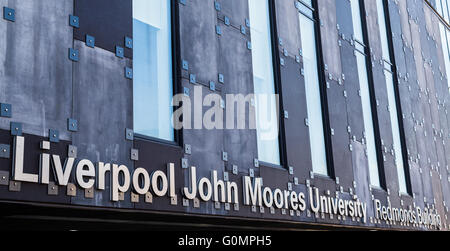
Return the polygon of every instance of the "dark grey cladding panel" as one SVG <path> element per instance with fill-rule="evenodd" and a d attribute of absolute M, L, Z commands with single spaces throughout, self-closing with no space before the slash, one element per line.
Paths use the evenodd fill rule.
<path fill-rule="evenodd" d="M 75 41 L 75 48 L 80 51 L 80 61 L 74 64 L 74 118 L 78 119 L 79 132 L 73 134 L 73 145 L 78 146 L 78 158 L 86 158 L 94 162 L 98 161 L 115 164 L 126 165 L 132 173 L 134 165 L 130 158 L 130 151 L 132 147 L 132 142 L 125 139 L 125 128 L 133 128 L 133 91 L 132 82 L 124 77 L 124 70 L 126 66 L 130 67 L 131 61 L 127 59 L 119 59 L 113 54 L 103 49 L 87 47 L 83 42 Z M 72 200 L 73 204 L 131 207 L 129 194 L 125 195 L 126 201 L 114 204 L 111 203 L 109 191 L 111 185 L 107 183 L 105 192 L 95 191 L 95 199 L 84 199 L 84 193 L 78 193 L 76 198 Z"/>
<path fill-rule="evenodd" d="M 183 149 L 178 146 L 169 145 L 137 139 L 134 142 L 133 148 L 139 150 L 139 159 L 135 164 L 135 168 L 143 168 L 147 170 L 149 174 L 159 170 L 166 172 L 168 163 L 174 163 L 176 191 L 177 195 L 185 185 L 183 181 L 185 175 L 189 177 L 189 169 L 182 169 L 181 164 L 181 160 L 183 156 Z M 140 195 L 139 202 L 135 204 L 135 208 L 146 210 L 156 210 L 163 211 L 167 210 L 176 211 L 185 211 L 184 207 L 182 207 L 182 199 L 179 194 L 177 198 L 178 206 L 172 206 L 170 196 L 160 197 L 153 196 L 153 203 L 146 203 L 144 196 Z M 219 177 L 223 176 L 219 172 Z"/>
<path fill-rule="evenodd" d="M 356 188 L 354 189 L 355 193 L 358 197 L 359 200 L 368 204 L 368 214 L 373 216 L 373 209 L 372 204 L 371 193 L 369 189 L 371 185 L 370 182 L 368 161 L 367 157 L 365 153 L 366 149 L 366 146 L 358 142 L 352 142 L 353 148 L 352 155 L 353 167 L 354 179 L 356 182 Z"/>
<path fill-rule="evenodd" d="M 348 120 L 346 111 L 347 107 L 345 98 L 343 94 L 345 89 L 344 86 L 340 85 L 335 81 L 329 81 L 330 88 L 327 91 L 328 105 L 330 121 L 330 126 L 333 131 L 332 132 L 331 140 L 333 152 L 333 159 L 335 176 L 339 178 L 342 186 L 347 188 L 352 186 L 352 183 L 354 179 L 352 169 L 352 155 L 350 149 L 350 137 L 348 131 Z"/>
<path fill-rule="evenodd" d="M 211 171 L 216 170 L 220 172 L 225 170 L 226 163 L 223 160 L 222 153 L 225 152 L 224 145 L 224 136 L 225 138 L 224 130 L 195 129 L 183 129 L 183 135 L 184 143 L 192 146 L 192 154 L 187 157 L 190 166 L 194 166 L 197 167 L 197 177 L 211 177 Z M 191 88 L 191 100 L 195 95 L 199 95 L 201 89 L 196 89 L 195 92 L 192 85 Z M 202 94 L 198 99 L 203 99 L 210 92 L 203 87 Z M 243 172 L 249 167 L 246 167 L 239 166 L 239 170 Z M 187 181 L 188 176 L 185 176 L 185 183 Z M 205 108 L 202 113 L 202 117 L 205 113 Z M 194 94 L 197 90 L 198 94 Z"/>
<path fill-rule="evenodd" d="M 344 35 L 346 39 L 352 39 L 352 38 L 354 34 L 353 29 L 352 16 L 352 12 L 351 8 L 350 1 L 346 0 L 336 0 L 335 2 L 336 8 L 336 13 L 337 25 L 339 25 L 339 33 L 341 36 Z"/>
<path fill-rule="evenodd" d="M 254 114 L 249 112 L 255 110 L 250 98 L 245 105 L 245 111 L 238 110 L 239 101 L 233 103 L 227 100 L 227 94 L 231 99 L 233 95 L 237 98 L 251 97 L 254 101 L 254 97 L 248 96 L 254 94 L 252 67 L 252 56 L 251 51 L 247 47 L 247 42 L 249 37 L 241 33 L 240 30 L 221 24 L 222 28 L 222 35 L 218 37 L 218 44 L 219 66 L 220 72 L 226 76 L 226 82 L 222 87 L 222 95 L 226 103 L 226 107 L 223 114 L 227 114 L 229 108 L 234 107 L 233 111 L 230 110 L 231 116 L 226 115 L 224 119 L 224 123 L 232 122 L 230 117 L 233 117 L 234 125 L 232 129 L 223 131 L 224 151 L 228 153 L 228 159 L 229 167 L 232 165 L 237 165 L 242 168 L 252 167 L 255 158 L 258 158 L 258 154 L 256 134 L 256 130 L 250 130 L 249 127 L 251 121 L 250 116 Z M 237 120 L 239 114 L 245 113 L 245 129 L 239 129 L 238 126 L 242 121 Z M 240 2 L 246 5 L 246 0 Z M 233 8 L 240 7 L 238 5 Z"/>
<path fill-rule="evenodd" d="M 430 176 L 430 172 L 429 165 L 427 159 L 427 151 L 426 146 L 427 148 L 425 141 L 423 137 L 423 129 L 420 127 L 418 127 L 416 134 L 417 139 L 418 153 L 420 156 L 418 168 L 419 168 L 419 173 L 422 180 L 423 188 L 423 197 L 430 198 L 431 198 L 433 193 L 432 188 L 430 184 L 431 181 Z"/>
<path fill-rule="evenodd" d="M 438 160 L 438 165 L 435 167 L 437 171 L 437 173 L 435 173 L 439 178 L 441 186 L 442 186 L 443 196 L 446 200 L 447 201 L 449 201 L 450 197 L 450 195 L 445 191 L 449 191 L 449 183 L 448 181 L 449 173 L 446 168 L 447 168 L 447 164 L 444 145 L 443 145 L 441 141 L 437 141 L 436 144 Z"/>
<path fill-rule="evenodd" d="M 413 71 L 409 71 L 409 74 L 405 82 L 405 78 L 400 78 L 398 87 L 402 111 L 401 115 L 405 132 L 405 136 L 406 146 L 408 150 L 412 156 L 417 156 L 417 146 L 414 129 L 415 125 L 415 121 L 412 117 L 413 110 L 412 97 L 413 95 L 417 94 L 418 90 L 416 72 L 414 69 Z M 405 54 L 408 64 L 414 64 L 414 59 L 412 58 L 412 54 L 408 49 Z M 412 63 L 408 62 L 408 60 L 412 60 Z M 412 66 L 415 68 L 415 65 Z"/>
<path fill-rule="evenodd" d="M 336 4 L 336 0 L 318 0 L 319 12 L 321 24 L 320 28 L 322 48 L 323 59 L 324 63 L 328 66 L 328 73 L 330 73 L 334 76 L 340 76 L 342 73 L 341 60 L 339 50 L 338 40 L 339 34 L 337 29 Z"/>
<path fill-rule="evenodd" d="M 392 36 L 395 38 L 400 37 L 401 40 L 401 38 L 402 30 L 400 12 L 399 8 L 398 3 L 390 0 L 386 2 L 388 2 L 388 8 L 390 23 L 391 30 L 392 32 Z"/>
<path fill-rule="evenodd" d="M 189 73 L 196 75 L 198 81 L 206 83 L 213 81 L 217 82 L 219 73 L 218 63 L 220 59 L 218 58 L 217 35 L 215 29 L 218 22 L 217 17 L 217 13 L 214 7 L 214 1 L 210 0 L 192 0 L 186 1 L 186 5 L 179 5 L 180 33 L 180 41 L 182 41 L 180 45 L 180 58 L 189 62 Z M 229 76 L 225 75 L 225 83 Z"/>
<path fill-rule="evenodd" d="M 282 40 L 282 47 L 287 50 L 291 54 L 298 55 L 301 47 L 301 41 L 300 36 L 301 36 L 300 32 L 299 14 L 298 10 L 294 6 L 294 1 L 275 1 L 276 8 L 277 26 L 278 37 Z"/>
<path fill-rule="evenodd" d="M 132 0 L 72 0 L 74 3 L 74 15 L 79 17 L 79 28 L 74 28 L 74 38 L 84 42 L 87 35 L 94 36 L 96 46 L 114 53 L 116 46 L 120 46 L 126 50 L 124 52 L 126 57 L 132 58 L 133 54 L 132 50 L 125 47 L 125 37 L 132 38 L 133 34 L 132 29 L 133 25 L 132 12 Z M 65 23 L 68 23 L 68 17 L 67 15 Z"/>
<path fill-rule="evenodd" d="M 420 164 L 415 162 L 410 162 L 410 166 L 411 184 L 413 196 L 418 199 L 415 199 L 415 202 L 419 204 L 416 205 L 419 206 L 423 207 L 424 190 L 424 186 L 425 184 L 423 182 L 422 175 L 420 172 Z"/>
<path fill-rule="evenodd" d="M 406 75 L 407 71 L 405 53 L 406 49 L 400 36 L 396 35 L 393 39 L 393 43 L 394 55 L 396 67 L 397 72 L 403 76 Z"/>
<path fill-rule="evenodd" d="M 427 148 L 428 158 L 430 158 L 431 162 L 433 162 L 429 164 L 435 163 L 437 158 L 436 153 L 436 151 L 432 136 L 433 131 L 432 126 L 433 121 L 432 118 L 432 113 L 428 97 L 424 92 L 421 99 L 422 109 L 424 117 L 423 118 L 425 122 L 424 125 L 424 137 Z M 431 72 L 431 68 L 430 68 L 426 66 L 425 69 L 427 81 L 427 90 L 432 85 L 433 81 L 433 77 Z"/>
<path fill-rule="evenodd" d="M 362 119 L 363 115 L 361 98 L 359 94 L 360 87 L 358 74 L 358 67 L 355 54 L 354 48 L 347 42 L 343 40 L 341 48 L 341 52 L 342 68 L 345 78 L 344 82 L 345 90 L 342 94 L 345 98 L 347 105 L 348 126 L 350 126 L 351 130 L 351 135 L 356 137 L 357 141 L 363 139 L 364 124 Z"/>
<path fill-rule="evenodd" d="M 372 55 L 376 57 L 376 61 L 379 61 L 381 59 L 382 55 L 380 32 L 380 30 L 378 22 L 377 5 L 376 1 L 366 0 L 364 1 L 365 9 L 367 14 L 366 18 L 367 22 L 367 26 L 369 42 L 370 48 L 372 52 Z"/>
<path fill-rule="evenodd" d="M 392 132 L 390 114 L 388 110 L 387 86 L 383 68 L 384 67 L 377 62 L 374 62 L 372 70 L 373 72 L 375 96 L 377 103 L 377 110 L 379 127 L 381 140 L 383 141 L 386 146 L 391 147 L 392 145 Z"/>
<path fill-rule="evenodd" d="M 247 32 L 248 31 L 248 27 L 246 27 L 246 23 L 246 19 L 249 19 L 249 14 L 248 1 L 238 0 L 219 0 L 216 2 L 220 3 L 220 7 L 219 16 L 223 20 L 223 16 L 227 16 L 229 19 L 231 24 L 239 29 L 241 25 L 245 27 Z"/>
<path fill-rule="evenodd" d="M 387 154 L 384 154 L 386 160 L 383 162 L 384 166 L 384 171 L 386 184 L 386 188 L 389 189 L 392 194 L 393 197 L 398 197 L 399 187 L 399 180 L 398 178 L 399 176 L 397 168 L 395 164 L 395 160 L 394 156 L 389 153 L 385 153 Z"/>
<path fill-rule="evenodd" d="M 424 6 L 422 5 L 422 1 L 412 0 L 406 0 L 407 4 L 408 14 L 412 20 L 418 20 L 419 16 L 419 14 L 423 9 Z"/>
<path fill-rule="evenodd" d="M 309 130 L 305 123 L 305 120 L 308 116 L 304 80 L 303 76 L 300 74 L 302 66 L 296 62 L 291 58 L 285 58 L 285 66 L 281 68 L 281 82 L 283 98 L 284 110 L 288 112 L 289 117 L 285 120 L 286 146 L 288 165 L 294 168 L 294 172 L 297 177 L 308 177 L 310 171 L 312 171 Z"/>
<path fill-rule="evenodd" d="M 71 115 L 72 91 L 72 62 L 68 59 L 67 52 L 72 45 L 72 29 L 68 24 L 68 16 L 72 13 L 73 5 L 72 0 L 12 1 L 0 0 L 0 6 L 7 6 L 16 10 L 16 22 L 9 22 L 2 19 L 0 23 L 0 50 L 0 103 L 12 104 L 12 119 L 0 119 L 0 129 L 10 130 L 10 121 L 23 123 L 23 132 L 47 137 L 49 128 L 59 130 L 61 139 L 70 140 L 70 135 L 67 129 L 67 120 Z"/>
<path fill-rule="evenodd" d="M 289 174 L 287 170 L 269 167 L 261 167 L 260 169 L 261 177 L 263 177 L 263 183 L 264 187 L 268 187 L 272 189 L 274 189 L 278 188 L 282 190 L 288 190 L 288 184 L 289 182 L 293 183 L 292 179 L 290 180 Z M 289 213 L 285 214 L 287 215 L 282 215 L 281 210 L 276 210 L 276 214 L 278 219 L 290 219 Z"/>

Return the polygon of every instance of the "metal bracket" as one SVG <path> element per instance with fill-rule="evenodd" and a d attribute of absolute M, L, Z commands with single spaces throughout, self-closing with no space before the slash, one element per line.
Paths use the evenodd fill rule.
<path fill-rule="evenodd" d="M 124 48 L 120 47 L 121 46 L 116 46 L 116 56 L 120 58 L 124 58 Z"/>
<path fill-rule="evenodd" d="M 0 185 L 7 186 L 9 185 L 9 172 L 5 171 L 0 171 Z"/>
<path fill-rule="evenodd" d="M 188 167 L 188 159 L 184 158 L 182 158 L 181 161 L 182 167 L 183 169 L 187 169 Z"/>
<path fill-rule="evenodd" d="M 134 203 L 139 203 L 139 195 L 132 192 L 131 193 L 131 202 Z"/>
<path fill-rule="evenodd" d="M 131 80 L 132 78 L 133 80 L 133 69 L 128 67 L 125 67 L 125 76 L 126 78 Z"/>
<path fill-rule="evenodd" d="M 68 123 L 67 125 L 68 131 L 73 132 L 77 132 L 78 130 L 78 121 L 74 119 L 70 118 L 68 118 L 67 123 Z"/>
<path fill-rule="evenodd" d="M 13 22 L 15 22 L 15 10 L 11 8 L 5 7 L 3 7 L 3 18 L 6 20 Z"/>
<path fill-rule="evenodd" d="M 95 47 L 95 37 L 88 35 L 86 35 L 86 46 L 93 48 Z"/>
<path fill-rule="evenodd" d="M 92 199 L 94 198 L 94 188 L 92 187 L 93 188 L 85 189 L 85 198 Z"/>
<path fill-rule="evenodd" d="M 71 183 L 70 182 L 67 186 L 67 193 L 66 191 L 67 196 L 74 197 L 76 196 L 77 190 L 75 185 Z"/>
<path fill-rule="evenodd" d="M 69 18 L 69 22 L 70 26 L 77 28 L 79 28 L 79 18 L 78 16 L 70 15 Z"/>
<path fill-rule="evenodd" d="M 133 49 L 133 39 L 129 37 L 125 37 L 125 47 L 131 49 Z"/>
<path fill-rule="evenodd" d="M 134 131 L 131 129 L 126 129 L 125 131 L 126 135 L 125 136 L 126 140 L 133 141 L 134 139 Z"/>
<path fill-rule="evenodd" d="M 58 143 L 59 141 L 59 131 L 57 130 L 49 129 L 49 141 L 51 142 Z"/>
<path fill-rule="evenodd" d="M 14 136 L 21 136 L 22 134 L 22 124 L 20 123 L 15 122 L 11 122 L 10 125 L 11 135 Z"/>
<path fill-rule="evenodd" d="M 73 158 L 77 158 L 77 147 L 72 145 L 69 145 L 68 148 L 68 157 Z"/>
<path fill-rule="evenodd" d="M 0 144 L 0 158 L 2 158 L 9 159 L 10 157 L 10 145 L 2 144 Z"/>
<path fill-rule="evenodd" d="M 194 198 L 194 208 L 200 208 L 200 202 L 198 198 Z"/>
<path fill-rule="evenodd" d="M 69 59 L 75 62 L 78 62 L 79 60 L 79 50 L 71 48 L 69 48 Z"/>
<path fill-rule="evenodd" d="M 131 160 L 136 161 L 140 160 L 139 159 L 139 150 L 135 149 L 131 149 L 131 157 L 130 155 Z"/>
<path fill-rule="evenodd" d="M 178 197 L 176 195 L 173 197 L 171 197 L 171 203 L 170 201 L 171 205 L 176 206 L 178 203 Z"/>
<path fill-rule="evenodd" d="M 150 204 L 154 203 L 153 202 L 153 196 L 149 191 L 147 194 L 146 192 L 145 199 L 145 203 Z"/>
<path fill-rule="evenodd" d="M 11 104 L 7 104 L 1 103 L 0 106 L 0 117 L 2 117 L 11 118 L 12 116 L 12 108 Z"/>
<path fill-rule="evenodd" d="M 188 155 L 192 154 L 192 149 L 191 145 L 187 144 L 185 144 L 185 154 L 189 154 Z"/>
<path fill-rule="evenodd" d="M 59 191 L 59 187 L 53 182 L 50 182 L 48 186 L 48 190 L 47 191 L 48 195 L 50 195 L 57 196 Z"/>
<path fill-rule="evenodd" d="M 21 182 L 17 181 L 10 181 L 9 184 L 9 191 L 14 192 L 20 192 L 21 190 Z"/>

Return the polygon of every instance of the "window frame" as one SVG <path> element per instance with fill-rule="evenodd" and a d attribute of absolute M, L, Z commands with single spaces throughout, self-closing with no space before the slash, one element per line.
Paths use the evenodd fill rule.
<path fill-rule="evenodd" d="M 397 111 L 397 117 L 399 129 L 400 138 L 402 155 L 403 167 L 405 174 L 406 192 L 408 196 L 412 195 L 412 189 L 410 171 L 410 167 L 408 159 L 407 149 L 403 119 L 402 115 L 402 109 L 400 97 L 399 87 L 399 83 L 395 58 L 395 52 L 393 44 L 392 31 L 390 15 L 388 3 L 386 0 L 381 0 L 383 5 L 386 27 L 388 47 L 390 55 L 390 62 L 383 61 L 387 63 L 391 64 L 392 79 L 393 77 L 394 92 Z M 382 70 L 388 70 L 384 65 Z M 385 189 L 387 189 L 387 184 L 385 184 Z M 398 172 L 398 168 L 395 168 L 397 172 Z M 400 182 L 399 180 L 396 181 Z"/>
<path fill-rule="evenodd" d="M 180 31 L 179 5 L 177 0 L 170 0 L 171 14 L 171 37 L 172 59 L 172 75 L 173 95 L 181 94 L 181 73 L 180 44 Z M 183 129 L 178 130 L 174 129 L 174 140 L 170 141 L 137 133 L 134 134 L 135 140 L 148 141 L 150 142 L 182 147 L 183 143 Z M 179 107 L 174 106 L 173 109 L 174 113 Z M 134 117 L 134 110 L 133 112 L 133 119 Z"/>
<path fill-rule="evenodd" d="M 271 41 L 272 59 L 274 82 L 275 95 L 278 95 L 278 100 L 279 110 L 277 111 L 278 115 L 278 121 L 279 133 L 278 137 L 280 158 L 280 163 L 279 165 L 262 161 L 259 160 L 259 165 L 265 167 L 277 169 L 288 170 L 288 164 L 286 144 L 285 121 L 283 114 L 284 109 L 282 91 L 281 75 L 280 52 L 278 32 L 277 27 L 276 4 L 276 0 L 264 0 L 268 1 L 269 13 L 270 35 Z M 252 22 L 249 18 L 250 22 L 250 27 Z"/>
<path fill-rule="evenodd" d="M 379 177 L 380 187 L 372 187 L 380 189 L 387 190 L 386 178 L 384 160 L 382 154 L 382 146 L 380 129 L 379 122 L 378 110 L 376 104 L 376 97 L 374 76 L 372 67 L 370 67 L 372 64 L 372 56 L 368 29 L 368 25 L 366 15 L 366 8 L 364 0 L 356 0 L 359 1 L 361 22 L 362 28 L 363 38 L 365 40 L 360 42 L 364 43 L 364 51 L 366 63 L 370 100 L 371 106 L 373 124 L 375 141 L 376 155 L 377 160 Z"/>
<path fill-rule="evenodd" d="M 323 125 L 323 130 L 325 146 L 326 159 L 328 175 L 325 175 L 314 173 L 315 176 L 330 178 L 336 181 L 336 176 L 334 164 L 333 150 L 332 143 L 330 118 L 329 113 L 327 92 L 326 87 L 323 83 L 326 83 L 325 66 L 323 55 L 323 50 L 321 34 L 320 27 L 320 17 L 318 1 L 316 0 L 311 0 L 312 6 L 310 6 L 302 0 L 297 0 L 300 4 L 312 11 L 312 18 L 308 15 L 298 10 L 299 15 L 303 15 L 314 23 L 315 43 L 316 48 L 317 66 L 319 82 L 320 96 Z M 310 150 L 312 150 L 310 144 Z"/>

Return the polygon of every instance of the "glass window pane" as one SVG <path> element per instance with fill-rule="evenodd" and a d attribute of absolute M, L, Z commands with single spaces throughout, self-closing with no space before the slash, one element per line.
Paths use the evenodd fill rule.
<path fill-rule="evenodd" d="M 170 1 L 166 0 L 133 0 L 133 37 L 134 47 L 133 51 L 134 91 L 134 128 L 136 133 L 151 137 L 170 141 L 174 141 L 174 130 L 172 124 L 173 107 L 171 105 L 173 94 L 171 22 L 171 8 Z"/>
<path fill-rule="evenodd" d="M 401 142 L 400 129 L 398 115 L 398 109 L 396 101 L 396 97 L 394 85 L 394 79 L 392 73 L 385 68 L 385 77 L 387 89 L 388 98 L 388 102 L 390 110 L 391 125 L 393 138 L 393 146 L 395 154 L 395 162 L 397 169 L 399 184 L 399 188 L 401 193 L 407 193 L 406 174 L 403 159 L 403 155 Z M 387 31 L 385 11 L 384 10 L 384 0 L 377 0 L 378 23 L 380 24 L 380 29 L 381 41 L 383 49 L 383 57 L 386 61 L 391 62 L 391 56 L 389 50 L 388 44 L 389 44 Z"/>
<path fill-rule="evenodd" d="M 313 171 L 318 174 L 328 175 L 328 171 L 326 157 L 325 143 L 321 99 L 317 57 L 316 44 L 315 24 L 313 21 L 302 14 L 299 14 L 300 29 L 301 37 L 301 42 L 303 54 L 305 83 L 306 87 L 307 105 L 310 137 Z"/>
<path fill-rule="evenodd" d="M 439 24 L 439 25 L 441 37 L 444 62 L 445 64 L 447 78 L 449 78 L 450 74 L 450 50 L 449 45 L 450 31 L 446 29 L 442 23 Z M 450 88 L 450 81 L 448 81 L 448 88 Z"/>
<path fill-rule="evenodd" d="M 360 13 L 360 7 L 359 0 L 350 0 L 351 4 L 352 18 L 353 24 L 354 38 L 358 40 L 359 42 L 364 43 L 363 33 L 362 29 L 362 25 Z"/>
<path fill-rule="evenodd" d="M 356 55 L 361 97 L 362 103 L 365 133 L 370 180 L 371 185 L 377 187 L 381 187 L 376 149 L 374 128 L 372 112 L 372 108 L 367 69 L 366 58 L 364 54 L 358 52 Z M 356 39 L 364 43 L 363 29 L 360 8 L 359 0 L 351 0 L 352 17 L 354 34 Z"/>
<path fill-rule="evenodd" d="M 399 180 L 400 192 L 407 193 L 406 180 L 405 169 L 404 169 L 402 149 L 401 145 L 400 132 L 398 117 L 398 113 L 396 103 L 394 88 L 394 82 L 392 74 L 389 71 L 385 71 L 386 80 L 388 97 L 388 101 L 390 109 L 390 117 L 392 126 L 393 140 L 393 146 L 395 154 L 395 161 L 397 169 L 398 177 Z"/>
<path fill-rule="evenodd" d="M 372 108 L 371 104 L 370 95 L 369 85 L 367 72 L 366 59 L 364 55 L 357 53 L 358 74 L 359 76 L 360 88 L 362 104 L 364 124 L 366 140 L 368 162 L 369 168 L 369 172 L 371 185 L 377 187 L 381 187 L 380 179 L 379 174 L 379 169 L 376 150 L 374 129 L 373 124 Z"/>
<path fill-rule="evenodd" d="M 277 165 L 281 164 L 280 158 L 278 121 L 277 102 L 275 94 L 274 69 L 273 65 L 272 44 L 269 5 L 268 1 L 254 0 L 249 0 L 249 9 L 251 28 L 252 55 L 254 82 L 254 86 L 256 97 L 257 140 L 258 150 L 258 156 L 259 160 L 268 163 Z"/>
<path fill-rule="evenodd" d="M 387 29 L 384 9 L 383 0 L 376 0 L 377 2 L 378 23 L 379 24 L 381 40 L 383 59 L 389 62 L 391 62 L 391 57 L 389 49 Z"/>

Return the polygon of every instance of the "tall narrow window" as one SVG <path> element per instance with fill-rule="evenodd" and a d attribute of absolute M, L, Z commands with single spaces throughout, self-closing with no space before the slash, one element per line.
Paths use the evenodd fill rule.
<path fill-rule="evenodd" d="M 403 193 L 408 193 L 407 184 L 407 178 L 404 163 L 402 146 L 398 113 L 398 109 L 396 99 L 396 94 L 395 90 L 392 59 L 390 51 L 390 42 L 388 38 L 388 27 L 386 22 L 386 18 L 384 2 L 383 0 L 377 0 L 377 5 L 378 21 L 380 29 L 381 41 L 384 64 L 384 71 L 387 88 L 389 110 L 390 112 L 391 125 L 393 138 L 393 145 L 395 156 L 395 164 L 397 168 L 399 183 L 399 191 Z"/>
<path fill-rule="evenodd" d="M 314 17 L 314 9 L 312 4 L 312 0 L 302 0 L 296 5 L 300 12 L 299 16 L 301 40 L 303 59 L 304 74 L 306 89 L 308 120 L 310 136 L 312 167 L 314 173 L 327 176 L 329 175 L 327 163 L 324 128 L 321 96 L 318 65 L 319 58 L 317 48 L 316 25 Z"/>
<path fill-rule="evenodd" d="M 375 138 L 375 130 L 372 109 L 373 105 L 371 101 L 371 97 L 367 65 L 366 47 L 367 47 L 363 31 L 361 12 L 360 0 L 350 0 L 351 6 L 353 25 L 355 44 L 357 64 L 363 112 L 363 117 L 367 150 L 367 154 L 368 160 L 370 181 L 372 186 L 381 187 L 380 177 L 379 172 L 380 172 L 377 158 L 377 154 Z"/>
<path fill-rule="evenodd" d="M 173 93 L 172 46 L 171 21 L 171 1 L 165 0 L 133 0 L 133 43 L 134 49 L 133 60 L 134 82 L 134 127 L 136 133 L 148 137 L 169 141 L 174 141 L 174 130 L 172 124 L 173 107 L 171 105 Z"/>
<path fill-rule="evenodd" d="M 253 69 L 254 86 L 256 98 L 256 113 L 258 157 L 260 161 L 276 165 L 281 165 L 279 142 L 278 118 L 276 94 L 274 72 L 271 29 L 269 0 L 262 1 L 260 0 L 249 0 L 249 12 L 251 27 L 252 55 Z"/>
<path fill-rule="evenodd" d="M 439 24 L 440 33 L 441 37 L 441 41 L 443 52 L 444 61 L 446 70 L 447 79 L 449 79 L 450 77 L 450 31 L 441 21 Z M 449 12 L 450 8 L 449 4 L 447 0 L 436 0 L 436 9 L 438 13 L 442 16 L 447 23 L 449 22 Z M 448 87 L 450 91 L 450 81 L 448 81 Z"/>

